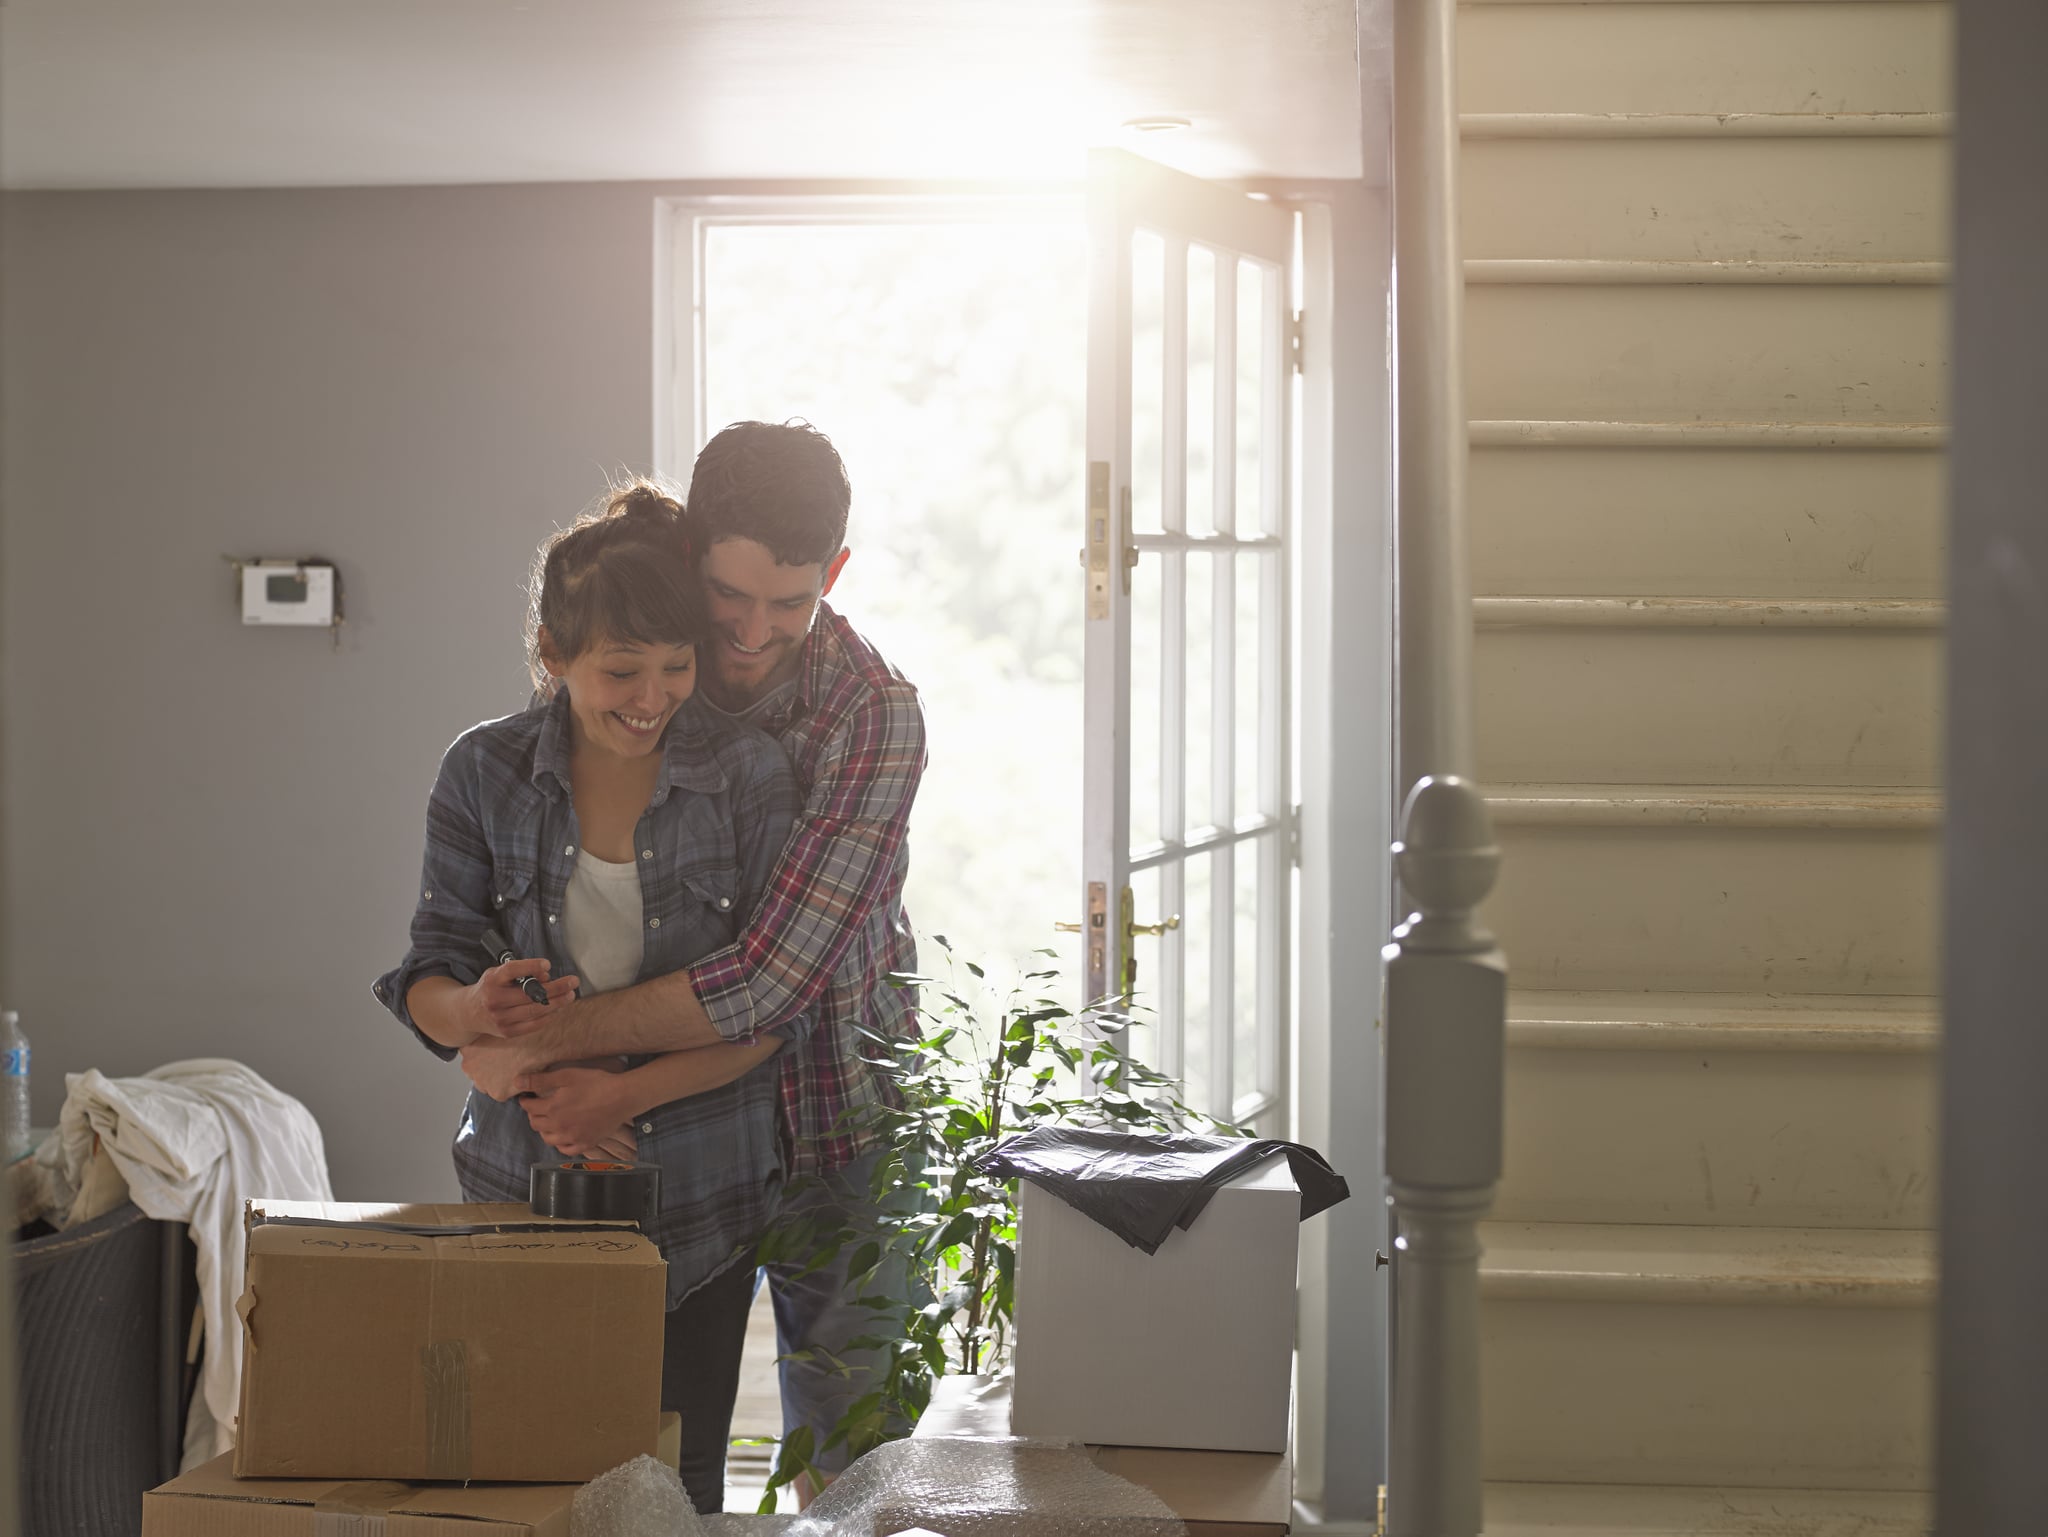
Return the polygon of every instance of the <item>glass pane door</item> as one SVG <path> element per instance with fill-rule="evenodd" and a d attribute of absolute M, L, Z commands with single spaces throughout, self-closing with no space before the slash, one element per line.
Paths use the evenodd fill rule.
<path fill-rule="evenodd" d="M 1091 160 L 1085 671 L 1084 973 L 1090 998 L 1130 998 L 1144 1021 L 1130 1049 L 1184 1080 L 1191 1104 L 1223 1119 L 1282 1124 L 1289 888 L 1287 585 L 1289 296 L 1295 221 L 1288 210 L 1106 150 Z"/>

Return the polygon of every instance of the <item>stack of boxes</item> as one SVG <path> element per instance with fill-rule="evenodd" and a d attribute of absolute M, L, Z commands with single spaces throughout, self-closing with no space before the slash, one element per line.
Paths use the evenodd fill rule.
<path fill-rule="evenodd" d="M 244 1351 L 237 1449 L 145 1496 L 143 1537 L 322 1535 L 356 1518 L 392 1534 L 439 1531 L 456 1518 L 476 1537 L 560 1537 L 568 1532 L 570 1501 L 583 1482 L 645 1453 L 675 1461 L 676 1425 L 659 1411 L 666 1271 L 658 1249 L 631 1224 L 538 1219 L 523 1205 L 390 1206 L 257 1202 L 250 1206 L 242 1318 Z"/>

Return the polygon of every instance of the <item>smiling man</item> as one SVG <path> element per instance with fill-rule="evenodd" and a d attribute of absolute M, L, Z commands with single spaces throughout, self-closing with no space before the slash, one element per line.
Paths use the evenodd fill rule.
<path fill-rule="evenodd" d="M 529 1036 L 483 1040 L 464 1052 L 465 1071 L 492 1096 L 551 1091 L 550 1063 L 602 1053 L 660 1053 L 743 1044 L 806 1013 L 814 1022 L 806 1045 L 781 1054 L 780 1103 L 796 1176 L 819 1176 L 801 1196 L 827 1224 L 866 1224 L 870 1176 L 880 1152 L 861 1118 L 888 1091 L 863 1059 L 863 1035 L 898 1036 L 914 1031 L 913 995 L 886 979 L 915 967 L 915 945 L 902 905 L 909 814 L 926 759 L 925 723 L 916 690 L 824 600 L 844 569 L 851 484 L 830 439 L 804 423 L 740 422 L 714 436 L 697 458 L 686 506 L 713 632 L 701 687 L 713 705 L 775 737 L 791 758 L 804 800 L 794 830 L 756 910 L 735 943 L 670 976 L 558 1005 L 562 1014 Z M 869 1362 L 847 1342 L 871 1328 L 873 1313 L 851 1305 L 841 1267 L 803 1274 L 795 1267 L 768 1269 L 782 1355 L 820 1351 L 859 1367 Z M 784 1360 L 781 1369 L 785 1432 L 808 1424 L 820 1446 L 847 1404 L 870 1386 L 813 1360 Z"/>

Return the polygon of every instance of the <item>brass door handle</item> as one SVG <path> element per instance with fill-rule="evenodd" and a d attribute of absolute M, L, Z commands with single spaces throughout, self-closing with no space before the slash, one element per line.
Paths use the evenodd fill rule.
<path fill-rule="evenodd" d="M 1089 934 L 1086 963 L 1093 987 L 1107 992 L 1114 976 L 1114 990 L 1127 1000 L 1135 991 L 1137 968 L 1134 940 L 1137 935 L 1160 936 L 1182 928 L 1182 917 L 1175 913 L 1159 923 L 1142 925 L 1135 922 L 1133 891 L 1126 885 L 1120 896 L 1117 930 L 1109 931 L 1105 883 L 1095 882 L 1089 886 L 1089 924 L 1057 921 L 1052 925 L 1056 932 Z M 1118 933 L 1114 945 L 1108 941 L 1111 932 Z"/>
<path fill-rule="evenodd" d="M 1134 934 L 1162 934 L 1171 928 L 1180 928 L 1180 914 L 1176 913 L 1161 924 L 1130 924 L 1130 931 Z M 1054 934 L 1079 934 L 1082 924 L 1053 924 Z"/>
<path fill-rule="evenodd" d="M 1143 925 L 1132 923 L 1127 931 L 1133 935 L 1147 935 L 1158 936 L 1181 927 L 1181 917 L 1175 914 L 1158 924 Z M 1078 933 L 1085 931 L 1082 923 L 1057 921 L 1053 926 L 1055 932 Z"/>

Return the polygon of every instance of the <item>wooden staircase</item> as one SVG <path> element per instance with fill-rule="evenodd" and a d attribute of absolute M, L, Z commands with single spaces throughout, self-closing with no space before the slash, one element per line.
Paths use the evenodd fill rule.
<path fill-rule="evenodd" d="M 1510 958 L 1505 1178 L 1481 1238 L 1482 1415 L 1489 1533 L 1727 1533 L 1875 1537 L 1925 1530 L 1930 1520 L 1942 457 L 1945 439 L 1948 7 L 1922 0 L 1467 0 L 1458 19 L 1476 753 L 1504 858 L 1486 916 Z"/>

